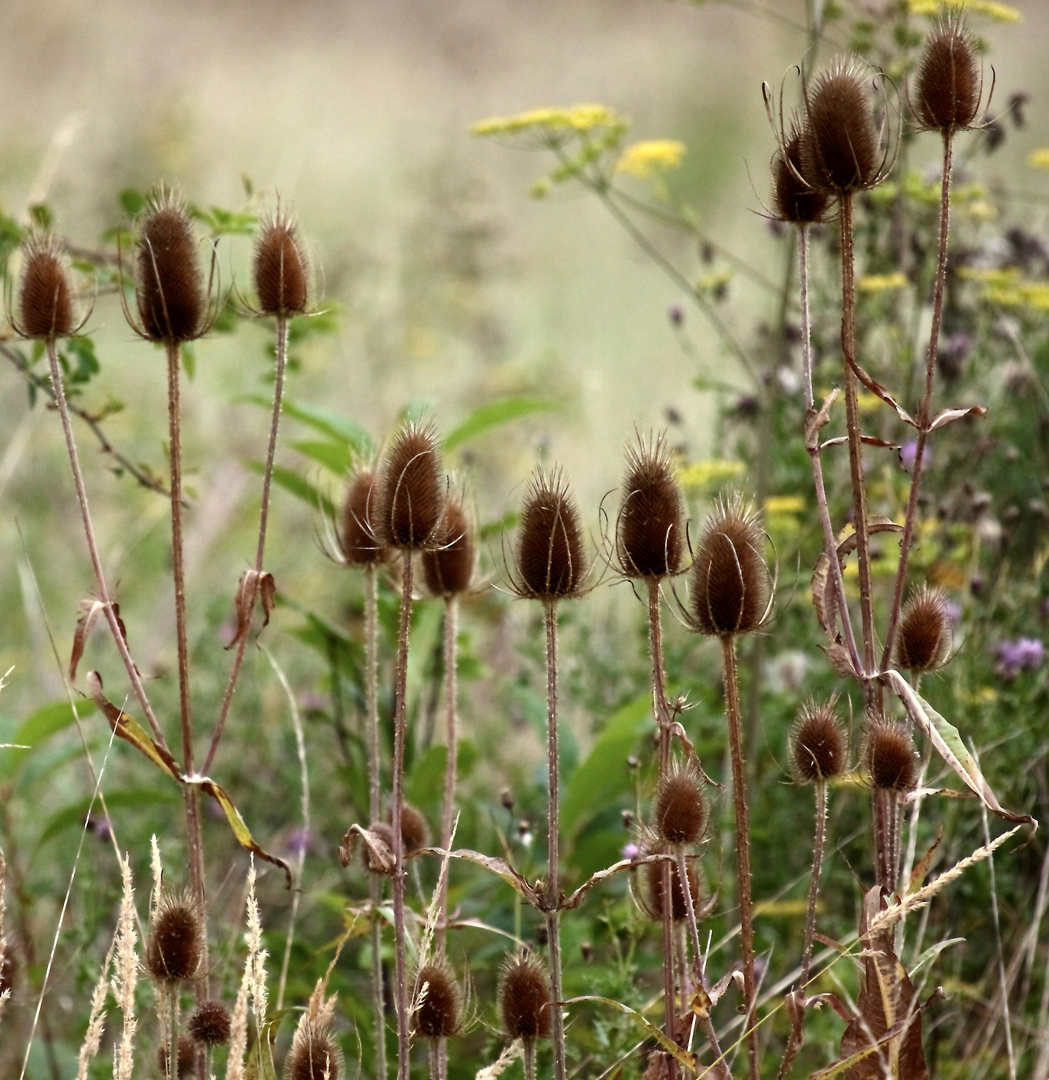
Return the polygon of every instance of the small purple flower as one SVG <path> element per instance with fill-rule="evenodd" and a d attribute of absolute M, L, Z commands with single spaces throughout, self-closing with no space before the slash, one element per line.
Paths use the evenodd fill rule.
<path fill-rule="evenodd" d="M 313 847 L 313 836 L 308 830 L 300 826 L 292 829 L 288 836 L 287 843 L 287 848 L 290 853 L 297 856 L 308 852 Z"/>
<path fill-rule="evenodd" d="M 911 439 L 904 442 L 899 449 L 899 459 L 902 467 L 909 472 L 913 471 L 917 455 L 917 440 Z M 929 463 L 931 457 L 929 448 L 927 445 L 923 457 L 923 467 Z"/>
<path fill-rule="evenodd" d="M 641 853 L 639 845 L 633 842 L 625 844 L 621 851 L 621 858 L 632 860 L 638 858 Z"/>
<path fill-rule="evenodd" d="M 1045 655 L 1045 647 L 1040 639 L 1021 637 L 1014 641 L 1004 641 L 999 644 L 996 651 L 996 671 L 1001 675 L 1010 678 L 1025 670 L 1035 670 L 1043 663 Z"/>

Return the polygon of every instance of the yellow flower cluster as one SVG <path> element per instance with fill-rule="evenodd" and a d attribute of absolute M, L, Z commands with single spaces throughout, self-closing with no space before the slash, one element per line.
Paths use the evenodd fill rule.
<path fill-rule="evenodd" d="M 907 285 L 907 277 L 902 271 L 885 275 L 864 275 L 857 282 L 857 290 L 864 293 L 874 293 L 890 291 L 902 288 Z"/>
<path fill-rule="evenodd" d="M 1028 165 L 1033 168 L 1038 168 L 1049 169 L 1049 148 L 1038 148 L 1031 152 L 1028 157 Z"/>
<path fill-rule="evenodd" d="M 1020 308 L 1038 312 L 1049 311 L 1049 281 L 1037 281 L 1025 279 L 1017 268 L 962 268 L 959 272 L 962 277 L 977 282 L 983 286 L 982 296 L 984 300 L 1003 307 Z"/>
<path fill-rule="evenodd" d="M 770 496 L 765 503 L 765 512 L 767 516 L 795 514 L 800 513 L 805 507 L 805 499 L 800 496 L 795 495 L 791 496 Z"/>
<path fill-rule="evenodd" d="M 507 117 L 493 117 L 475 123 L 471 129 L 474 135 L 489 136 L 518 134 L 523 132 L 542 131 L 553 133 L 577 133 L 582 134 L 599 129 L 621 128 L 626 126 L 626 121 L 611 108 L 597 104 L 579 104 L 569 107 L 538 108 Z"/>
<path fill-rule="evenodd" d="M 964 10 L 972 14 L 981 15 L 1003 22 L 1015 23 L 1021 21 L 1022 15 L 1018 9 L 999 0 L 908 0 L 908 7 L 911 14 L 918 15 L 935 16 L 948 9 Z"/>
<path fill-rule="evenodd" d="M 720 459 L 703 459 L 681 469 L 678 477 L 682 486 L 688 489 L 707 489 L 717 487 L 742 475 L 745 470 L 744 464 L 739 461 Z"/>
<path fill-rule="evenodd" d="M 685 143 L 675 140 L 650 140 L 632 144 L 625 149 L 616 165 L 616 171 L 638 179 L 647 179 L 655 172 L 676 168 L 680 165 L 686 150 Z"/>

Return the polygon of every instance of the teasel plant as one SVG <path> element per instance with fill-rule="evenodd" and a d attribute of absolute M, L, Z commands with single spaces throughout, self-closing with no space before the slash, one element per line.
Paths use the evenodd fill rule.
<path fill-rule="evenodd" d="M 517 597 L 539 601 L 543 605 L 546 651 L 548 783 L 548 863 L 543 902 L 550 956 L 550 1031 L 553 1047 L 553 1074 L 556 1080 L 565 1080 L 567 1073 L 565 1050 L 560 919 L 562 903 L 559 874 L 559 835 L 560 801 L 558 733 L 558 655 L 557 614 L 560 601 L 581 597 L 590 568 L 583 550 L 583 533 L 576 504 L 561 469 L 548 471 L 538 467 L 527 485 L 519 521 L 514 570 L 510 574 L 510 587 Z"/>
<path fill-rule="evenodd" d="M 498 995 L 503 1031 L 512 1040 L 520 1040 L 523 1047 L 525 1080 L 536 1080 L 535 1048 L 537 1039 L 556 1038 L 556 1021 L 560 1008 L 550 977 L 537 956 L 523 953 L 506 958 L 500 977 Z"/>

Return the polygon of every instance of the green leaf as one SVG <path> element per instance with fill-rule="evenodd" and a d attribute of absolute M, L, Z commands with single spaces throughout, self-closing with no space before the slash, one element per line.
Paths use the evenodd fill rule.
<path fill-rule="evenodd" d="M 299 474 L 287 468 L 275 466 L 272 475 L 273 483 L 313 506 L 319 508 L 322 513 L 332 518 L 335 514 L 335 507 L 330 497 L 324 494 L 321 490 Z M 250 462 L 248 466 L 261 475 L 265 470 L 262 462 Z"/>
<path fill-rule="evenodd" d="M 142 211 L 146 203 L 146 195 L 138 190 L 129 188 L 121 191 L 118 197 L 119 203 L 124 213 L 131 217 L 137 217 Z"/>
<path fill-rule="evenodd" d="M 565 796 L 561 809 L 561 824 L 564 835 L 569 837 L 618 796 L 629 790 L 630 778 L 627 759 L 634 750 L 646 726 L 651 725 L 651 699 L 647 694 L 628 703 L 612 716 L 586 758 L 568 779 Z"/>
<path fill-rule="evenodd" d="M 105 798 L 107 807 L 111 810 L 121 807 L 130 807 L 141 808 L 152 805 L 167 804 L 171 805 L 181 801 L 176 787 L 165 785 L 158 785 L 145 788 L 106 792 Z M 94 800 L 90 797 L 86 797 L 56 812 L 48 821 L 37 843 L 40 847 L 71 827 L 79 828 L 83 826 L 89 810 Z M 100 810 L 100 806 L 96 803 L 96 809 Z"/>
<path fill-rule="evenodd" d="M 60 700 L 39 708 L 23 721 L 11 741 L 23 745 L 36 748 L 54 734 L 74 724 L 75 720 L 72 708 L 68 700 Z M 82 719 L 91 715 L 96 709 L 95 703 L 87 700 L 77 702 L 77 711 Z"/>
<path fill-rule="evenodd" d="M 538 413 L 556 411 L 561 407 L 556 401 L 536 397 L 521 396 L 498 399 L 480 406 L 446 436 L 443 442 L 444 450 L 450 452 L 475 439 L 483 433 L 507 423 Z"/>
<path fill-rule="evenodd" d="M 289 446 L 321 465 L 341 478 L 345 476 L 353 467 L 353 455 L 349 447 L 344 442 L 338 442 L 314 440 L 289 441 Z"/>
<path fill-rule="evenodd" d="M 45 204 L 35 204 L 29 207 L 30 216 L 34 224 L 40 228 L 46 230 L 51 230 L 54 225 L 54 220 L 53 215 L 49 207 Z"/>
<path fill-rule="evenodd" d="M 356 458 L 370 458 L 374 452 L 374 442 L 365 430 L 352 419 L 335 411 L 318 406 L 285 400 L 282 408 L 285 414 L 310 426 L 324 434 L 349 445 Z M 270 408 L 272 403 L 267 399 L 253 397 L 248 400 L 256 401 Z"/>

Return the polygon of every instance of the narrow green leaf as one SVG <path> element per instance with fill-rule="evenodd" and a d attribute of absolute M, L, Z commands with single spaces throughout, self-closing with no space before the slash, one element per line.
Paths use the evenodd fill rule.
<path fill-rule="evenodd" d="M 555 411 L 561 406 L 552 400 L 535 397 L 520 396 L 504 398 L 485 403 L 476 409 L 444 438 L 443 445 L 445 451 L 450 452 L 469 442 L 491 429 L 536 413 Z"/>
<path fill-rule="evenodd" d="M 370 435 L 357 422 L 342 414 L 330 409 L 285 399 L 283 406 L 284 413 L 324 434 L 346 443 L 352 450 L 356 458 L 370 458 L 374 452 L 374 443 Z M 268 399 L 260 398 L 260 403 L 270 406 Z"/>
<path fill-rule="evenodd" d="M 341 479 L 352 469 L 354 456 L 350 448 L 344 443 L 318 440 L 289 441 L 289 446 L 332 472 Z"/>
<path fill-rule="evenodd" d="M 123 807 L 143 808 L 150 806 L 163 804 L 176 805 L 180 800 L 176 789 L 165 785 L 153 787 L 105 792 L 106 806 L 111 810 Z M 86 797 L 57 811 L 48 821 L 37 843 L 39 848 L 68 829 L 82 827 L 94 797 Z M 96 804 L 97 808 L 100 813 L 102 808 Z"/>

